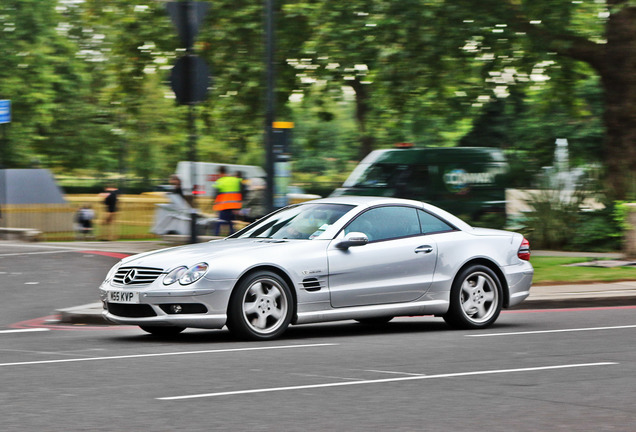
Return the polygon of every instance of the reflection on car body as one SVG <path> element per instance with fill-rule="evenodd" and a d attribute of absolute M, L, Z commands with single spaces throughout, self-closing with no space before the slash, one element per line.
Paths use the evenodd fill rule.
<path fill-rule="evenodd" d="M 472 227 L 442 209 L 420 202 L 402 199 L 352 196 L 322 199 L 286 207 L 267 216 L 226 239 L 150 252 L 126 258 L 112 268 L 100 288 L 105 318 L 116 323 L 137 325 L 150 333 L 164 335 L 177 334 L 187 327 L 212 329 L 227 326 L 237 337 L 260 340 L 276 338 L 291 324 L 354 319 L 364 323 L 384 323 L 397 316 L 434 315 L 443 317 L 451 326 L 461 328 L 484 328 L 495 322 L 501 310 L 519 303 L 528 296 L 533 276 L 528 241 L 519 233 Z"/>

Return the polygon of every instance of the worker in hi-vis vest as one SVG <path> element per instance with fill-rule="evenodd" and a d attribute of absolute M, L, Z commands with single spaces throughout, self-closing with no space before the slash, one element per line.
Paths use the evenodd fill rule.
<path fill-rule="evenodd" d="M 216 196 L 214 201 L 213 210 L 218 212 L 218 218 L 220 219 L 215 226 L 215 235 L 218 236 L 220 232 L 220 225 L 224 222 L 229 225 L 229 234 L 234 233 L 233 218 L 234 220 L 234 212 L 242 208 L 241 179 L 227 174 L 226 168 L 222 165 L 219 169 L 219 177 L 214 184 L 216 192 Z"/>

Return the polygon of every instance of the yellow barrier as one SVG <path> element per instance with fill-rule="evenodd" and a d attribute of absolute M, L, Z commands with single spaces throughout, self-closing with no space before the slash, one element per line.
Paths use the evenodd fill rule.
<path fill-rule="evenodd" d="M 65 195 L 68 204 L 2 205 L 1 209 L 0 228 L 21 228 L 37 230 L 42 233 L 40 238 L 47 240 L 67 241 L 77 239 L 105 239 L 107 235 L 107 229 L 104 225 L 105 215 L 104 197 L 97 195 L 78 195 Z M 150 231 L 154 223 L 156 204 L 169 203 L 168 199 L 164 192 L 135 195 L 119 195 L 118 200 L 118 210 L 113 227 L 114 238 L 121 239 L 155 239 L 159 237 Z M 76 214 L 83 205 L 89 205 L 95 213 L 92 234 L 81 234 L 76 220 Z M 196 197 L 194 205 L 206 218 L 214 216 L 212 209 L 212 200 L 208 197 Z"/>
<path fill-rule="evenodd" d="M 42 233 L 41 238 L 47 240 L 100 239 L 105 237 L 106 230 L 103 224 L 106 214 L 103 198 L 98 195 L 65 195 L 68 204 L 3 205 L 1 209 L 0 227 L 9 228 L 27 228 L 37 230 Z M 150 231 L 154 223 L 156 204 L 169 202 L 165 195 L 120 195 L 118 202 L 118 211 L 113 227 L 115 237 L 119 239 L 154 239 L 158 237 Z M 89 205 L 95 213 L 93 221 L 93 231 L 89 234 L 81 234 L 76 220 L 76 214 L 83 205 Z"/>
<path fill-rule="evenodd" d="M 118 200 L 118 210 L 112 227 L 114 239 L 156 239 L 157 235 L 150 231 L 154 223 L 156 204 L 170 202 L 164 195 L 119 195 Z M 100 239 L 106 239 L 108 229 L 104 224 L 106 216 L 106 210 L 103 202 L 104 198 L 100 196 L 90 195 L 66 195 L 66 199 L 75 210 L 74 214 L 84 205 L 90 206 L 95 213 L 95 217 L 93 221 L 93 237 Z"/>

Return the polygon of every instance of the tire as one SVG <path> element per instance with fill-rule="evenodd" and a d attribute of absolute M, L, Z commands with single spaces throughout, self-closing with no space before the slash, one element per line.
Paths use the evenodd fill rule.
<path fill-rule="evenodd" d="M 387 317 L 376 317 L 370 318 L 356 319 L 357 322 L 364 325 L 371 326 L 382 326 L 389 323 L 394 317 L 390 316 L 385 316 Z"/>
<path fill-rule="evenodd" d="M 500 280 L 490 268 L 482 265 L 471 265 L 460 272 L 455 279 L 451 288 L 449 309 L 443 320 L 453 327 L 463 329 L 481 329 L 489 326 L 496 321 L 501 311 L 503 300 L 503 292 Z"/>
<path fill-rule="evenodd" d="M 184 327 L 170 326 L 138 326 L 143 330 L 155 336 L 164 337 L 172 337 L 177 335 L 186 329 Z"/>
<path fill-rule="evenodd" d="M 290 324 L 293 313 L 293 300 L 291 292 L 286 282 L 275 273 L 267 271 L 259 271 L 250 275 L 239 283 L 232 294 L 228 310 L 228 319 L 227 326 L 234 335 L 242 339 L 255 340 L 268 340 L 276 338 L 282 334 Z"/>

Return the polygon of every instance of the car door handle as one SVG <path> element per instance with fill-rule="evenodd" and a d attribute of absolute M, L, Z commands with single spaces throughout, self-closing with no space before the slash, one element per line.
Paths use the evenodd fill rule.
<path fill-rule="evenodd" d="M 427 254 L 432 252 L 433 251 L 433 247 L 429 245 L 422 245 L 424 246 L 420 246 L 415 249 L 415 253 L 423 253 Z"/>

